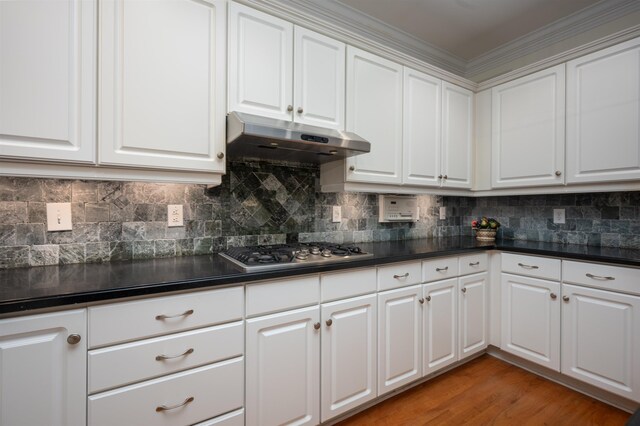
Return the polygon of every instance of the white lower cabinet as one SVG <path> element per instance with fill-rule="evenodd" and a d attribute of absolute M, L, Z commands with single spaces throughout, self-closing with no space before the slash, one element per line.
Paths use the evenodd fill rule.
<path fill-rule="evenodd" d="M 64 312 L 29 316 L 0 320 L 0 426 L 35 425 L 68 426 L 83 425 L 86 421 L 86 310 L 74 310 Z"/>
<path fill-rule="evenodd" d="M 501 283 L 502 289 L 502 350 L 560 372 L 560 284 L 556 282 L 502 273 Z"/>
<path fill-rule="evenodd" d="M 319 423 L 320 344 L 319 306 L 309 307 L 246 320 L 246 425 L 279 425 L 290 424 L 301 425 L 306 424 L 313 425 Z"/>
<path fill-rule="evenodd" d="M 423 375 L 428 375 L 457 361 L 458 357 L 457 344 L 458 339 L 457 330 L 457 316 L 458 278 L 449 279 L 423 285 L 424 308 L 422 329 L 423 343 Z"/>
<path fill-rule="evenodd" d="M 420 284 L 406 288 L 381 292 L 378 296 L 378 340 L 379 344 L 378 359 L 378 394 L 381 395 L 422 377 L 421 342 L 422 310 L 421 306 L 424 302 Z"/>
<path fill-rule="evenodd" d="M 572 285 L 563 284 L 562 329 L 562 373 L 635 401 L 640 401 L 640 297 Z"/>
<path fill-rule="evenodd" d="M 459 289 L 460 289 L 458 301 L 459 323 L 459 359 L 462 359 L 486 349 L 488 342 L 488 291 L 489 285 L 487 273 L 481 273 L 459 278 Z"/>
<path fill-rule="evenodd" d="M 322 413 L 321 417 L 323 422 L 373 399 L 377 396 L 376 388 L 377 352 L 376 319 L 376 295 L 373 294 L 330 303 L 322 304 L 322 373 L 321 384 L 322 394 L 321 401 Z"/>

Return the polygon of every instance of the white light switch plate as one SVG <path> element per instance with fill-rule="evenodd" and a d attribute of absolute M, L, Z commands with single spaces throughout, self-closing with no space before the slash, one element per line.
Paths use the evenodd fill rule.
<path fill-rule="evenodd" d="M 553 209 L 553 222 L 556 224 L 565 224 L 565 209 Z"/>
<path fill-rule="evenodd" d="M 440 207 L 439 210 L 439 219 L 441 220 L 445 220 L 446 218 L 446 207 Z"/>
<path fill-rule="evenodd" d="M 341 206 L 333 206 L 332 213 L 332 222 L 337 223 L 341 222 Z"/>
<path fill-rule="evenodd" d="M 72 230 L 71 203 L 46 203 L 47 219 L 47 231 L 57 231 Z"/>
<path fill-rule="evenodd" d="M 167 227 L 177 227 L 184 226 L 183 215 L 183 205 L 168 205 L 168 220 Z"/>

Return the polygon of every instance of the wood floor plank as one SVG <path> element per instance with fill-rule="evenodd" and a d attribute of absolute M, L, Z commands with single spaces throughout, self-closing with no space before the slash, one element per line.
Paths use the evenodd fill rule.
<path fill-rule="evenodd" d="M 452 371 L 409 390 L 341 422 L 339 426 L 377 425 L 381 426 L 418 425 L 470 425 L 521 426 L 536 425 L 585 426 L 592 425 L 613 426 L 624 425 L 630 414 L 490 356 L 485 355 Z"/>

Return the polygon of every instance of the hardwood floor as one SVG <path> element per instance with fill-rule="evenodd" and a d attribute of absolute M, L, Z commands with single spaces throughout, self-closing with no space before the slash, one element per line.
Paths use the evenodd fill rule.
<path fill-rule="evenodd" d="M 341 426 L 354 425 L 513 425 L 624 425 L 630 414 L 504 362 L 487 354 L 454 370 L 381 403 L 340 423 Z"/>

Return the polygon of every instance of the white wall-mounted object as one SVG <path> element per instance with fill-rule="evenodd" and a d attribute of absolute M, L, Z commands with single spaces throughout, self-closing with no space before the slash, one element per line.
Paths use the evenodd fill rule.
<path fill-rule="evenodd" d="M 46 203 L 47 223 L 47 231 L 58 231 L 71 230 L 72 226 L 71 203 Z"/>
<path fill-rule="evenodd" d="M 419 219 L 419 210 L 417 197 L 415 196 L 381 195 L 378 196 L 379 202 L 379 222 L 417 222 Z"/>
<path fill-rule="evenodd" d="M 183 205 L 168 205 L 167 207 L 168 213 L 167 227 L 177 227 L 184 226 L 183 215 Z"/>
<path fill-rule="evenodd" d="M 565 222 L 565 209 L 553 209 L 553 223 L 556 224 L 564 224 Z"/>
<path fill-rule="evenodd" d="M 342 220 L 342 215 L 341 206 L 332 206 L 332 222 L 336 223 L 340 223 Z"/>

